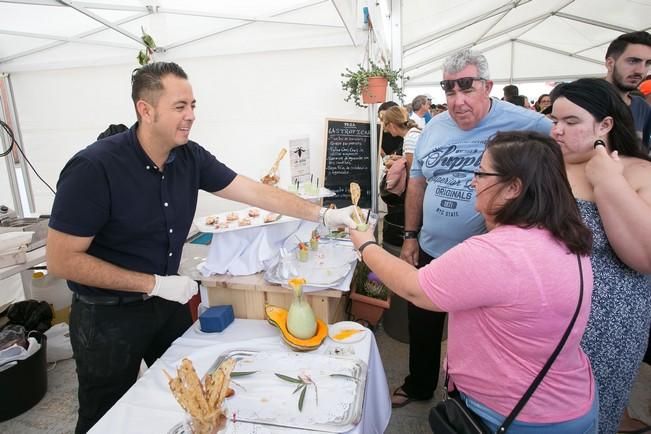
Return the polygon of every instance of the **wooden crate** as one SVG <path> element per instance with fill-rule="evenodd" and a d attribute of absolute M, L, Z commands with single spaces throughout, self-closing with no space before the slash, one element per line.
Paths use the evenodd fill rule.
<path fill-rule="evenodd" d="M 265 303 L 289 309 L 293 296 L 291 290 L 265 281 L 260 273 L 252 275 L 246 276 L 237 276 L 219 275 L 202 278 L 202 284 L 207 288 L 208 302 L 209 306 L 232 304 L 236 318 L 251 319 L 265 319 Z M 310 303 L 317 318 L 321 319 L 330 324 L 343 320 L 345 313 L 345 305 L 347 301 L 347 295 L 338 290 L 329 290 L 320 291 L 304 294 L 305 299 Z"/>

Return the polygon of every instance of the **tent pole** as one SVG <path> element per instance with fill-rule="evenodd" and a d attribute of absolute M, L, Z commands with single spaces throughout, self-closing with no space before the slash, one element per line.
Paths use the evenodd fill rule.
<path fill-rule="evenodd" d="M 18 149 L 14 149 L 6 157 L 7 171 L 15 210 L 18 217 L 23 217 L 35 214 L 35 205 L 32 187 L 29 175 L 29 168 L 26 163 L 24 157 L 20 154 Z M 10 78 L 8 74 L 0 75 L 0 116 L 12 130 L 16 141 L 22 146 L 23 152 L 27 153 L 24 147 L 16 110 Z M 11 140 L 7 134 L 0 134 L 0 138 L 2 143 L 2 152 L 6 151 L 11 145 Z"/>
<path fill-rule="evenodd" d="M 371 209 L 373 213 L 377 214 L 378 210 L 378 201 L 377 201 L 379 193 L 378 188 L 378 143 L 377 130 L 376 103 L 368 104 L 368 112 L 370 127 L 370 144 L 371 178 Z"/>

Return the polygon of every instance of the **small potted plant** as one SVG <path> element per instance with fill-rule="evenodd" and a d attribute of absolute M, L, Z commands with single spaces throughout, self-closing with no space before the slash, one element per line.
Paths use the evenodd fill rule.
<path fill-rule="evenodd" d="M 355 71 L 348 68 L 340 75 L 345 79 L 341 81 L 342 89 L 348 93 L 344 101 L 349 101 L 353 99 L 356 105 L 360 107 L 367 107 L 361 103 L 367 104 L 380 102 L 384 102 L 386 98 L 386 91 L 387 85 L 391 87 L 396 97 L 401 100 L 406 95 L 403 91 L 403 81 L 407 80 L 401 69 L 394 70 L 387 66 L 381 66 L 369 60 L 369 67 L 358 64 Z"/>
<path fill-rule="evenodd" d="M 378 324 L 385 310 L 390 307 L 390 291 L 364 263 L 359 263 L 356 269 L 350 294 L 351 306 L 351 315 L 357 320 L 366 320 L 370 325 L 375 326 Z"/>

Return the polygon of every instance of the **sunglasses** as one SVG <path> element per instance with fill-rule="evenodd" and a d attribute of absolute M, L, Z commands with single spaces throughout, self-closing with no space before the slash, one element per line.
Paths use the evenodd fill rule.
<path fill-rule="evenodd" d="M 485 81 L 485 79 L 480 77 L 463 77 L 458 79 L 448 80 L 441 80 L 440 84 L 442 88 L 445 92 L 449 92 L 453 91 L 456 83 L 460 90 L 464 91 L 472 87 L 474 81 L 478 80 Z"/>

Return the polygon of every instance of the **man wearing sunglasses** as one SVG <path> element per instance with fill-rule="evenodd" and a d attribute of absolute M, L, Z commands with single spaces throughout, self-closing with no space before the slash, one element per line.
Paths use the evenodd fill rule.
<path fill-rule="evenodd" d="M 446 94 L 448 111 L 433 118 L 426 126 L 416 146 L 406 197 L 404 241 L 400 258 L 420 268 L 467 238 L 485 231 L 483 219 L 475 209 L 475 197 L 483 193 L 471 188 L 473 172 L 477 171 L 486 142 L 498 131 L 529 130 L 549 134 L 552 125 L 549 119 L 533 111 L 489 97 L 493 84 L 489 77 L 488 65 L 484 55 L 464 49 L 445 60 L 441 85 Z M 393 407 L 401 407 L 414 400 L 427 400 L 431 398 L 436 387 L 439 373 L 440 349 L 445 313 L 428 311 L 408 303 L 408 319 L 410 343 L 409 373 L 402 386 L 394 391 L 392 399 Z M 468 270 L 468 272 L 481 272 L 481 270 Z"/>

